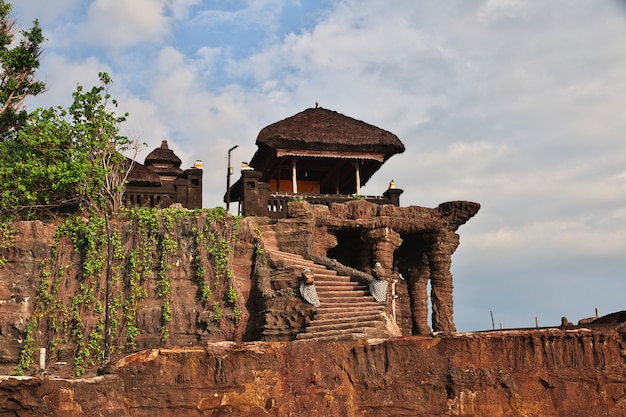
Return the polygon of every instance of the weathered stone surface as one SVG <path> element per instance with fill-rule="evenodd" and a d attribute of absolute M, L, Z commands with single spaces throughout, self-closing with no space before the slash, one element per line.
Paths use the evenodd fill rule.
<path fill-rule="evenodd" d="M 69 380 L 44 377 L 0 377 L 0 416 L 15 416 L 28 417 L 32 416 L 91 417 L 122 417 L 131 415 L 125 403 L 125 395 L 123 382 L 117 375 L 107 375 L 84 379 Z"/>
<path fill-rule="evenodd" d="M 584 329 L 569 330 L 555 329 L 496 332 L 344 342 L 262 342 L 240 343 L 225 342 L 187 349 L 148 350 L 124 358 L 111 370 L 112 374 L 96 379 L 75 380 L 33 379 L 6 379 L 0 381 L 0 415 L 38 416 L 44 415 L 85 416 L 322 416 L 364 416 L 567 417 L 595 416 L 620 417 L 626 414 L 626 363 L 624 357 L 624 334 L 617 327 L 601 327 L 594 330 Z"/>
<path fill-rule="evenodd" d="M 154 348 L 168 346 L 187 346 L 209 341 L 244 340 L 249 316 L 246 303 L 250 299 L 254 232 L 256 225 L 253 221 L 244 219 L 239 229 L 239 237 L 232 258 L 233 278 L 211 283 L 216 300 L 224 300 L 226 291 L 231 285 L 239 296 L 234 305 L 223 305 L 223 319 L 217 320 L 211 306 L 199 301 L 193 263 L 197 247 L 191 230 L 192 224 L 183 222 L 178 224 L 177 251 L 170 258 L 170 268 L 167 273 L 171 279 L 172 305 L 172 319 L 168 326 L 168 339 L 163 341 L 162 305 L 164 301 L 157 296 L 158 280 L 156 276 L 149 277 L 143 284 L 147 297 L 140 302 L 137 308 L 136 317 L 139 333 L 135 340 L 137 349 Z M 7 254 L 7 264 L 0 269 L 0 374 L 11 374 L 18 363 L 25 327 L 32 316 L 37 292 L 41 281 L 41 262 L 50 256 L 56 225 L 34 221 L 15 223 L 17 231 L 14 247 Z M 57 263 L 65 267 L 63 289 L 56 296 L 69 306 L 81 283 L 78 273 L 82 255 L 73 250 L 72 244 L 64 238 L 61 243 Z M 71 344 L 64 347 L 64 357 L 48 358 L 49 365 L 59 360 L 72 363 L 74 350 Z M 36 347 L 49 347 L 44 321 L 36 335 Z M 83 319 L 87 326 L 98 320 L 92 312 L 86 310 Z M 241 312 L 241 317 L 235 321 L 233 309 L 236 305 Z"/>
<path fill-rule="evenodd" d="M 25 327 L 31 316 L 36 293 L 40 280 L 41 260 L 48 256 L 55 228 L 47 226 L 39 221 L 16 223 L 17 235 L 14 246 L 6 255 L 8 262 L 0 271 L 0 372 L 5 372 L 13 366 L 17 361 L 20 349 L 20 342 Z"/>
<path fill-rule="evenodd" d="M 427 282 L 431 281 L 432 325 L 434 331 L 452 332 L 456 330 L 453 318 L 453 278 L 450 271 L 452 255 L 459 244 L 458 228 L 476 214 L 480 208 L 479 204 L 466 201 L 453 201 L 440 204 L 437 208 L 411 207 L 380 206 L 361 199 L 341 204 L 332 204 L 330 208 L 306 203 L 290 203 L 289 219 L 278 221 L 276 225 L 278 242 L 282 250 L 300 254 L 310 259 L 324 257 L 334 258 L 348 266 L 370 274 L 376 262 L 381 264 L 385 280 L 392 281 L 402 274 L 407 280 L 409 300 L 397 298 L 395 302 L 398 310 L 402 310 L 402 303 L 410 301 L 412 325 L 400 326 L 406 334 L 430 334 L 428 322 L 428 305 Z M 390 292 L 386 299 L 392 300 Z"/>

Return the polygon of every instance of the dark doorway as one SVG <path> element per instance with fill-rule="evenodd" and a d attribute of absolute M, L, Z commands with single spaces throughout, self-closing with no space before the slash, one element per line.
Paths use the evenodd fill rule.
<path fill-rule="evenodd" d="M 327 256 L 338 261 L 343 264 L 362 271 L 370 267 L 370 251 L 368 246 L 361 238 L 361 232 L 357 230 L 336 230 L 335 234 L 338 243 L 336 247 L 328 251 Z"/>

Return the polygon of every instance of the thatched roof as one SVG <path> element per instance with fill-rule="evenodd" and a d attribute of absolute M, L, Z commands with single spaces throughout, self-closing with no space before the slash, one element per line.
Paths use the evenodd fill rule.
<path fill-rule="evenodd" d="M 179 168 L 182 162 L 179 157 L 176 156 L 173 151 L 168 148 L 167 140 L 163 140 L 161 146 L 152 151 L 145 159 L 145 165 L 148 166 L 156 164 L 168 164 L 175 168 Z"/>
<path fill-rule="evenodd" d="M 308 109 L 295 115 L 270 125 L 261 130 L 255 143 L 259 146 L 264 145 L 274 149 L 320 151 L 333 154 L 325 156 L 348 156 L 340 153 L 346 153 L 365 156 L 375 154 L 379 155 L 377 159 L 382 157 L 382 162 L 397 153 L 401 153 L 405 150 L 404 146 L 397 136 L 390 132 L 331 110 L 317 107 Z"/>
<path fill-rule="evenodd" d="M 130 168 L 131 162 L 132 164 L 132 168 L 127 178 L 129 185 L 138 186 L 161 186 L 161 181 L 159 176 L 156 172 L 149 168 L 137 162 L 133 163 L 128 157 L 126 161 L 126 166 Z"/>

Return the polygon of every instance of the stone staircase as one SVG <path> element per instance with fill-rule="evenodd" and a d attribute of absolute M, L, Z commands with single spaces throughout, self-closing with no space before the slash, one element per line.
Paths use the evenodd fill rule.
<path fill-rule="evenodd" d="M 338 340 L 372 338 L 388 338 L 386 308 L 384 304 L 376 302 L 370 294 L 366 284 L 352 281 L 350 277 L 338 273 L 301 256 L 279 250 L 275 233 L 272 226 L 262 226 L 265 251 L 272 260 L 282 262 L 284 266 L 297 267 L 309 267 L 313 273 L 315 285 L 320 304 L 314 317 L 304 332 L 296 336 L 296 340 Z"/>

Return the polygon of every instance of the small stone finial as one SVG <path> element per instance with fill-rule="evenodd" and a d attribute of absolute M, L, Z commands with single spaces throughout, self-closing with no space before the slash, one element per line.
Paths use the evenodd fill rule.
<path fill-rule="evenodd" d="M 164 149 L 169 149 L 168 144 L 166 139 L 163 139 L 162 141 L 161 148 Z"/>
<path fill-rule="evenodd" d="M 315 103 L 315 108 L 319 108 L 319 103 L 317 100 Z"/>
<path fill-rule="evenodd" d="M 389 184 L 388 189 L 394 189 L 396 188 L 396 184 L 394 180 L 392 179 L 390 183 Z"/>
<path fill-rule="evenodd" d="M 202 161 L 200 160 L 196 160 L 193 166 L 195 168 L 202 169 L 203 167 Z"/>

